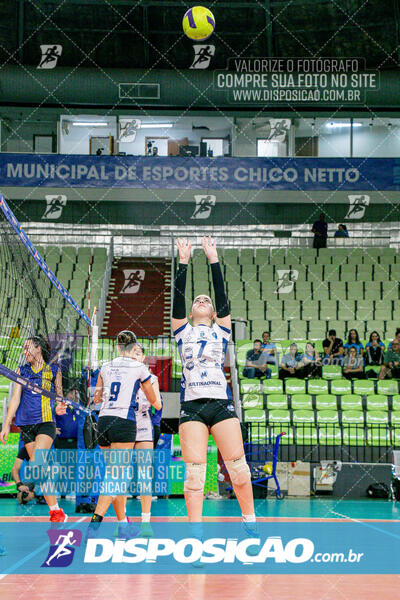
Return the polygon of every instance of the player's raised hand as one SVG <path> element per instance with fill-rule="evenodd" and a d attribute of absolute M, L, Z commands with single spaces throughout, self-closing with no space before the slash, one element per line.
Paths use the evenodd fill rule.
<path fill-rule="evenodd" d="M 212 263 L 218 262 L 218 255 L 216 245 L 216 239 L 211 237 L 212 236 L 204 236 L 202 239 L 202 245 L 205 253 L 211 264 Z"/>
<path fill-rule="evenodd" d="M 176 243 L 177 249 L 178 247 L 179 257 L 179 262 L 183 264 L 188 264 L 191 254 L 192 245 L 190 241 L 188 242 L 186 238 L 177 238 Z"/>

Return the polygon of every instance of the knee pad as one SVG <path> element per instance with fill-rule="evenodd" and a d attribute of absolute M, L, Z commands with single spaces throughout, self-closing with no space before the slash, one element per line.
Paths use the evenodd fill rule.
<path fill-rule="evenodd" d="M 251 479 L 250 470 L 244 455 L 241 457 L 233 460 L 225 461 L 225 465 L 229 474 L 232 484 L 240 486 L 252 480 Z"/>
<path fill-rule="evenodd" d="M 186 476 L 184 484 L 184 491 L 187 492 L 203 493 L 206 477 L 206 463 L 186 463 Z"/>

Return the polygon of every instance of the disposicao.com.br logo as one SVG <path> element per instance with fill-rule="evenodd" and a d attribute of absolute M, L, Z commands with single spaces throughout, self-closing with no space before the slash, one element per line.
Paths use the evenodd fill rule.
<path fill-rule="evenodd" d="M 323 563 L 352 562 L 360 562 L 363 555 L 350 549 L 345 552 L 325 553 L 319 552 L 315 553 L 314 543 L 309 538 L 295 538 L 284 543 L 280 536 L 272 536 L 263 541 L 258 538 L 249 538 L 241 540 L 228 538 L 212 538 L 202 541 L 196 538 L 184 538 L 177 541 L 170 538 L 134 538 L 130 540 L 97 538 L 89 539 L 86 547 L 84 559 L 84 563 L 154 563 L 167 558 L 181 564 L 188 564 L 199 562 L 204 564 L 231 563 L 237 562 L 248 565 L 268 562 L 297 564 L 309 562 Z"/>

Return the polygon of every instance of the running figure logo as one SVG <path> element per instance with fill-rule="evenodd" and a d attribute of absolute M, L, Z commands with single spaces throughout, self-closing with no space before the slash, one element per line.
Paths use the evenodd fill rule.
<path fill-rule="evenodd" d="M 364 217 L 366 209 L 370 203 L 370 195 L 349 195 L 348 197 L 350 205 L 348 212 L 344 219 L 360 220 Z"/>
<path fill-rule="evenodd" d="M 215 45 L 194 45 L 193 47 L 195 54 L 193 62 L 189 69 L 205 69 L 209 66 L 211 59 L 215 53 Z"/>
<path fill-rule="evenodd" d="M 52 220 L 56 220 L 60 218 L 62 214 L 63 209 L 67 202 L 67 197 L 64 195 L 46 195 L 45 197 L 47 206 L 45 211 L 41 219 Z"/>
<path fill-rule="evenodd" d="M 138 292 L 141 284 L 144 280 L 145 276 L 145 271 L 138 269 L 123 269 L 125 280 L 123 286 L 120 292 L 122 294 L 134 294 Z"/>
<path fill-rule="evenodd" d="M 40 45 L 42 55 L 41 59 L 37 68 L 40 69 L 52 69 L 56 67 L 58 59 L 62 53 L 62 45 Z"/>
<path fill-rule="evenodd" d="M 216 195 L 195 195 L 196 206 L 191 219 L 207 219 L 211 214 L 212 209 L 216 203 Z"/>
<path fill-rule="evenodd" d="M 82 532 L 79 530 L 48 530 L 47 533 L 50 540 L 50 547 L 47 558 L 41 566 L 42 567 L 68 567 L 72 562 L 74 557 L 75 549 L 80 546 L 82 538 Z"/>
<path fill-rule="evenodd" d="M 299 272 L 296 270 L 281 270 L 277 269 L 278 276 L 277 285 L 274 293 L 279 294 L 286 294 L 292 292 L 294 285 L 298 278 Z"/>
<path fill-rule="evenodd" d="M 136 138 L 136 134 L 138 129 L 140 129 L 141 125 L 141 119 L 125 119 L 121 118 L 119 122 L 120 129 L 120 133 L 119 142 L 122 143 L 134 142 Z"/>

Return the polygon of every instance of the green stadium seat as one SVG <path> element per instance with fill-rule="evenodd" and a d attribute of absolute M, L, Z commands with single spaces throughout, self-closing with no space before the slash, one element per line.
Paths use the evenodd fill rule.
<path fill-rule="evenodd" d="M 295 428 L 295 442 L 300 445 L 314 445 L 318 443 L 317 430 L 314 423 L 315 423 L 314 414 L 312 410 L 297 410 L 293 412 L 293 424 Z"/>
<path fill-rule="evenodd" d="M 352 394 L 348 394 L 341 397 L 340 407 L 342 411 L 357 411 L 362 410 L 362 399 L 360 395 Z"/>
<path fill-rule="evenodd" d="M 337 319 L 337 300 L 327 300 L 320 303 L 320 308 L 319 317 L 321 321 L 327 321 Z"/>
<path fill-rule="evenodd" d="M 392 426 L 400 428 L 400 411 L 398 408 L 397 410 L 393 410 L 390 414 L 390 418 Z"/>
<path fill-rule="evenodd" d="M 384 411 L 368 411 L 366 415 L 367 427 L 367 441 L 370 446 L 391 446 L 390 431 L 388 424 L 388 413 Z"/>
<path fill-rule="evenodd" d="M 339 380 L 333 380 L 331 383 L 331 393 L 335 395 L 351 394 L 351 381 L 344 379 L 341 380 L 337 379 Z"/>
<path fill-rule="evenodd" d="M 270 394 L 267 396 L 266 405 L 268 410 L 281 409 L 287 410 L 288 408 L 288 402 L 287 395 L 285 394 Z"/>
<path fill-rule="evenodd" d="M 315 395 L 324 394 L 328 394 L 328 383 L 326 380 L 310 379 L 308 381 L 307 390 L 309 394 Z"/>
<path fill-rule="evenodd" d="M 296 322 L 291 322 L 290 325 L 290 335 L 291 339 L 295 341 L 300 340 L 304 340 L 307 336 L 307 323 L 304 321 L 298 321 Z"/>
<path fill-rule="evenodd" d="M 272 378 L 268 380 L 263 380 L 263 393 L 266 394 L 279 394 L 283 393 L 283 384 L 282 380 L 278 379 L 272 379 Z"/>
<path fill-rule="evenodd" d="M 316 340 L 320 340 L 325 338 L 327 330 L 327 327 L 325 321 L 311 321 L 309 324 L 309 328 L 308 335 L 309 339 L 313 341 Z"/>
<path fill-rule="evenodd" d="M 318 300 L 302 300 L 302 319 L 306 321 L 312 321 L 318 318 L 319 312 L 319 304 Z"/>
<path fill-rule="evenodd" d="M 263 409 L 263 398 L 261 394 L 253 393 L 248 393 L 243 395 L 242 400 L 242 406 L 243 410 L 256 409 Z"/>
<path fill-rule="evenodd" d="M 266 419 L 265 415 L 265 411 L 261 409 L 250 409 L 244 411 L 244 422 L 251 423 L 263 423 L 265 424 Z"/>
<path fill-rule="evenodd" d="M 287 322 L 283 322 L 282 320 L 270 320 L 271 326 L 270 325 L 271 333 L 271 338 L 275 340 L 283 340 L 288 338 L 288 326 Z"/>
<path fill-rule="evenodd" d="M 337 409 L 337 403 L 336 396 L 331 394 L 321 394 L 316 396 L 316 407 L 317 411 L 321 411 L 330 410 L 336 411 Z"/>
<path fill-rule="evenodd" d="M 395 411 L 399 411 L 399 415 L 400 413 L 400 396 L 399 394 L 392 396 L 392 410 Z"/>
<path fill-rule="evenodd" d="M 268 424 L 278 424 L 283 427 L 290 427 L 290 411 L 282 409 L 275 409 L 269 410 L 268 417 Z"/>
<path fill-rule="evenodd" d="M 363 425 L 364 427 L 364 415 L 362 411 L 363 410 L 343 410 L 342 415 L 342 425 Z"/>
<path fill-rule="evenodd" d="M 400 445 L 400 410 L 396 410 L 396 411 L 391 412 L 390 416 L 392 428 L 392 442 L 395 447 L 399 447 Z"/>
<path fill-rule="evenodd" d="M 258 423 L 251 423 L 249 427 L 249 439 L 250 443 L 255 444 L 265 444 L 268 440 L 268 434 L 266 426 Z"/>
<path fill-rule="evenodd" d="M 285 390 L 287 394 L 291 394 L 306 393 L 306 390 L 305 381 L 300 379 L 294 378 L 289 378 L 285 379 Z"/>
<path fill-rule="evenodd" d="M 353 389 L 355 394 L 358 394 L 363 396 L 367 396 L 375 393 L 374 388 L 374 381 L 368 380 L 359 380 L 355 379 L 353 383 Z"/>
<path fill-rule="evenodd" d="M 270 364 L 269 363 L 268 367 L 271 371 L 271 379 L 277 379 L 279 375 L 278 367 L 276 365 Z"/>
<path fill-rule="evenodd" d="M 367 411 L 373 411 L 377 410 L 384 411 L 388 411 L 388 401 L 386 396 L 380 395 L 371 394 L 367 396 L 366 405 Z"/>
<path fill-rule="evenodd" d="M 240 382 L 240 389 L 242 394 L 252 392 L 261 393 L 261 389 L 260 382 L 258 379 L 242 379 Z"/>
<path fill-rule="evenodd" d="M 341 430 L 339 426 L 339 418 L 336 410 L 320 410 L 317 414 L 317 418 L 319 442 L 322 445 L 341 445 Z"/>
<path fill-rule="evenodd" d="M 368 410 L 366 413 L 366 420 L 367 426 L 380 425 L 388 425 L 388 415 L 387 411 L 383 410 Z"/>
<path fill-rule="evenodd" d="M 323 379 L 330 380 L 338 379 L 342 379 L 342 370 L 340 366 L 338 365 L 327 365 L 322 368 L 322 375 Z"/>
<path fill-rule="evenodd" d="M 399 392 L 398 381 L 396 380 L 379 380 L 377 384 L 377 390 L 378 394 L 382 394 L 392 396 L 397 395 Z"/>
<path fill-rule="evenodd" d="M 312 399 L 310 395 L 308 394 L 293 394 L 291 398 L 291 408 L 294 410 L 312 410 Z"/>
<path fill-rule="evenodd" d="M 365 430 L 363 426 L 351 425 L 353 426 L 342 426 L 342 437 L 343 441 L 342 442 L 343 446 L 364 446 L 366 442 L 365 434 Z"/>
<path fill-rule="evenodd" d="M 333 409 L 324 409 L 317 412 L 317 423 L 328 423 L 335 424 L 339 425 L 339 418 L 337 410 Z"/>

